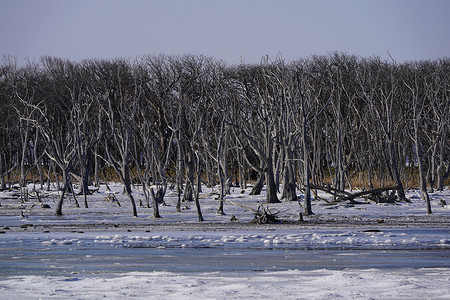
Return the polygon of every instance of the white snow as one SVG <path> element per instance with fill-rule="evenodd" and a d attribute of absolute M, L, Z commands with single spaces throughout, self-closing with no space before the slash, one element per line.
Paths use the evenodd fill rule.
<path fill-rule="evenodd" d="M 402 298 L 415 299 L 450 299 L 450 293 L 448 285 L 450 281 L 450 269 L 445 269 L 431 269 L 387 271 L 374 269 L 362 270 L 322 270 L 305 271 L 293 270 L 289 271 L 252 273 L 247 272 L 233 273 L 214 273 L 186 274 L 163 272 L 139 273 L 128 273 L 115 276 L 67 277 L 19 276 L 0 280 L 1 299 L 129 299 L 271 299 L 275 298 L 284 299 L 398 299 Z"/>
<path fill-rule="evenodd" d="M 301 210 L 298 202 L 285 202 L 269 205 L 272 212 L 279 212 L 278 217 L 291 223 L 266 226 L 247 226 L 254 214 L 249 210 L 229 203 L 225 205 L 226 216 L 216 215 L 218 201 L 207 195 L 212 191 L 205 188 L 201 202 L 205 221 L 202 225 L 197 220 L 194 203 L 183 203 L 184 209 L 179 214 L 175 210 L 176 195 L 172 193 L 166 196 L 167 206 L 160 206 L 161 219 L 153 219 L 151 208 L 138 207 L 139 218 L 133 218 L 127 198 L 120 193 L 122 186 L 115 183 L 112 187 L 122 207 L 103 201 L 107 193 L 102 186 L 99 193 L 88 197 L 89 208 L 76 208 L 68 195 L 61 218 L 53 215 L 57 193 L 53 192 L 42 200 L 53 208 L 45 210 L 32 201 L 22 205 L 19 200 L 9 198 L 12 193 L 0 192 L 0 265 L 0 299 L 124 299 L 128 298 L 145 299 L 339 299 L 450 299 L 450 263 L 444 260 L 450 256 L 450 205 L 441 207 L 440 199 L 450 204 L 450 190 L 430 193 L 433 215 L 427 216 L 425 204 L 413 190 L 406 194 L 413 202 L 388 205 L 370 203 L 352 206 L 345 202 L 329 204 L 323 201 L 313 201 L 314 216 L 304 216 L 305 223 L 295 223 Z M 256 209 L 264 200 L 264 195 L 256 196 L 242 195 L 236 187 L 226 199 Z M 149 264 L 153 271 L 131 271 L 123 267 L 129 264 L 136 270 L 146 263 L 147 254 L 174 263 L 163 270 Z M 409 262 L 398 261 L 401 267 L 396 266 L 395 254 L 404 250 L 419 256 L 423 254 L 423 267 L 409 267 Z M 361 260 L 366 256 L 373 260 L 377 268 L 352 266 L 349 262 Z M 144 258 L 131 263 L 125 257 L 134 251 L 142 251 Z M 249 267 L 258 256 L 260 252 L 269 255 L 266 262 L 255 262 L 254 268 Z M 231 271 L 225 266 L 212 264 L 216 259 L 230 264 Z M 185 270 L 176 264 L 181 262 L 197 267 Z M 27 272 L 13 269 L 22 265 L 30 264 Z M 381 266 L 380 261 L 392 254 L 387 263 L 391 266 Z M 319 265 L 322 257 L 331 261 L 329 266 Z M 143 199 L 141 192 L 136 190 L 135 199 Z M 271 252 L 284 257 L 274 258 L 272 267 Z M 36 261 L 26 257 L 36 252 Z M 310 257 L 312 266 L 302 266 Z M 332 200 L 327 194 L 320 193 L 321 197 Z M 237 222 L 230 222 L 232 214 L 237 218 Z M 290 261 L 299 265 L 288 266 Z M 34 266 L 44 268 L 33 271 Z M 108 264 L 108 270 L 100 269 Z M 201 257 L 206 253 L 212 257 Z M 432 265 L 437 258 L 437 266 Z"/>

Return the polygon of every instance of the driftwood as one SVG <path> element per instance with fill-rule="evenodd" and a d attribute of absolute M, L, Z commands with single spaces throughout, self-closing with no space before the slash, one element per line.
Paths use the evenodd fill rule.
<path fill-rule="evenodd" d="M 315 198 L 321 200 L 325 201 L 325 202 L 329 203 L 331 201 L 328 201 L 328 200 L 324 198 L 319 196 L 314 189 L 311 189 L 311 191 L 314 195 Z"/>
<path fill-rule="evenodd" d="M 268 207 L 265 207 L 261 205 L 255 213 L 254 219 L 250 222 L 252 223 L 263 224 L 269 224 L 278 223 L 281 221 L 276 218 L 277 213 L 271 213 Z"/>
<path fill-rule="evenodd" d="M 281 222 L 278 220 L 276 216 L 279 212 L 275 213 L 270 212 L 269 207 L 259 206 L 257 210 L 245 205 L 233 202 L 234 201 L 227 200 L 226 202 L 240 207 L 251 211 L 254 213 L 254 218 L 251 222 L 251 223 L 264 224 L 270 224 L 277 223 Z M 237 219 L 232 217 L 231 221 L 237 221 Z"/>
<path fill-rule="evenodd" d="M 398 185 L 393 185 L 386 187 L 378 188 L 370 190 L 352 193 L 345 191 L 338 190 L 329 186 L 324 187 L 315 185 L 310 185 L 310 188 L 316 190 L 320 190 L 332 195 L 336 197 L 340 200 L 347 200 L 353 203 L 357 203 L 355 200 L 356 198 L 366 196 L 370 200 L 372 200 L 378 203 L 389 203 L 394 202 L 394 198 L 392 194 L 387 197 L 382 197 L 382 193 L 389 191 L 397 190 Z"/>
<path fill-rule="evenodd" d="M 35 190 L 35 194 L 37 198 L 39 205 L 40 203 L 41 208 L 43 208 L 47 209 L 51 208 L 50 205 L 43 203 L 41 199 L 41 195 L 36 191 Z"/>
<path fill-rule="evenodd" d="M 120 203 L 116 197 L 115 194 L 110 193 L 105 197 L 105 201 L 109 203 L 116 203 L 118 207 L 121 207 Z"/>

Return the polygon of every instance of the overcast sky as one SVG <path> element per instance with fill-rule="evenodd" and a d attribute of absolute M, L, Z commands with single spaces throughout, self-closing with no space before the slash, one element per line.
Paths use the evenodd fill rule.
<path fill-rule="evenodd" d="M 367 57 L 374 55 L 388 59 L 387 51 L 398 61 L 441 58 L 450 56 L 450 0 L 241 0 L 53 0 L 0 0 L 0 55 L 13 55 L 23 62 L 25 58 L 39 59 L 43 54 L 76 60 L 87 58 L 139 57 L 145 54 L 182 54 L 191 53 L 208 55 L 232 63 L 256 63 L 265 55 L 273 58 L 280 53 L 288 61 L 298 58 L 338 51 Z"/>

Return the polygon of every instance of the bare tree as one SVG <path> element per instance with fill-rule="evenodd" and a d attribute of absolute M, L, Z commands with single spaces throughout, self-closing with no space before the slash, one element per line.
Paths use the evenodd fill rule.
<path fill-rule="evenodd" d="M 242 148 L 250 148 L 258 158 L 260 167 L 252 163 L 252 167 L 259 171 L 260 174 L 264 173 L 266 184 L 267 203 L 276 203 L 280 202 L 277 196 L 277 192 L 274 174 L 274 160 L 273 153 L 275 141 L 276 130 L 276 119 L 271 111 L 272 107 L 275 103 L 273 92 L 273 88 L 268 80 L 270 65 L 268 60 L 264 60 L 259 66 L 240 67 L 237 71 L 237 75 L 241 85 L 243 103 L 238 107 L 241 109 L 239 116 L 244 120 L 238 125 L 243 125 L 239 129 L 237 135 L 243 137 L 241 144 Z M 251 163 L 248 154 L 246 162 Z"/>
<path fill-rule="evenodd" d="M 136 78 L 133 73 L 132 66 L 124 60 L 117 60 L 111 63 L 104 61 L 99 65 L 102 69 L 102 79 L 104 86 L 104 92 L 105 98 L 100 105 L 106 119 L 107 133 L 105 127 L 105 137 L 103 140 L 103 146 L 105 150 L 105 161 L 113 167 L 124 185 L 124 192 L 129 199 L 132 207 L 132 216 L 138 217 L 135 201 L 132 194 L 130 168 L 130 163 L 132 159 L 130 146 L 134 132 L 133 123 L 134 118 L 137 113 L 137 108 L 138 100 L 142 92 Z"/>
<path fill-rule="evenodd" d="M 76 156 L 75 141 L 71 133 L 70 122 L 71 107 L 65 84 L 59 81 L 69 77 L 66 71 L 66 66 L 64 61 L 59 59 L 48 57 L 43 57 L 42 62 L 47 72 L 45 76 L 40 79 L 39 86 L 42 90 L 40 102 L 36 104 L 27 104 L 36 112 L 30 119 L 35 127 L 39 129 L 40 133 L 44 139 L 46 146 L 45 154 L 61 169 L 63 180 L 63 185 L 60 197 L 56 206 L 55 215 L 61 216 L 65 193 L 68 191 L 73 191 L 70 175 L 75 173 L 73 167 L 73 162 Z M 77 207 L 79 202 L 76 202 Z"/>
<path fill-rule="evenodd" d="M 364 83 L 359 82 L 364 98 L 367 102 L 372 115 L 376 118 L 379 127 L 387 144 L 386 149 L 388 155 L 389 167 L 389 172 L 392 178 L 398 186 L 397 190 L 400 200 L 407 201 L 404 190 L 399 168 L 397 145 L 398 139 L 396 130 L 401 130 L 404 119 L 401 110 L 396 105 L 396 93 L 399 87 L 399 83 L 396 75 L 392 67 L 386 63 L 374 60 L 370 62 L 377 70 L 375 75 L 368 79 L 375 82 Z M 381 76 L 384 76 L 383 80 L 379 80 Z"/>

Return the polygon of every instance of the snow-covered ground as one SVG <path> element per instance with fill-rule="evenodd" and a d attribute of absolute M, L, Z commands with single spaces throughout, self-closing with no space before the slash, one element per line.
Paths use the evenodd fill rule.
<path fill-rule="evenodd" d="M 275 299 L 340 299 L 450 299 L 450 293 L 448 285 L 450 278 L 450 268 L 444 269 L 422 269 L 416 270 L 404 269 L 389 271 L 375 269 L 357 270 L 330 270 L 324 269 L 309 271 L 303 271 L 293 270 L 289 271 L 252 273 L 248 272 L 232 273 L 210 273 L 190 274 L 161 272 L 120 274 L 116 276 L 66 277 L 23 276 L 1 279 L 0 286 L 2 299 L 137 299 Z"/>
<path fill-rule="evenodd" d="M 426 215 L 426 207 L 415 190 L 407 193 L 412 203 L 378 204 L 359 199 L 363 204 L 351 205 L 347 202 L 334 203 L 328 194 L 318 193 L 324 200 L 313 201 L 313 216 L 304 216 L 304 222 L 298 222 L 300 209 L 298 202 L 285 202 L 267 205 L 282 222 L 278 224 L 260 225 L 249 223 L 253 218 L 252 210 L 264 203 L 264 193 L 260 196 L 251 196 L 237 188 L 226 198 L 225 215 L 217 215 L 218 202 L 213 191 L 204 187 L 201 202 L 205 222 L 198 223 L 194 203 L 183 203 L 181 213 L 175 211 L 176 195 L 170 191 L 166 198 L 167 206 L 160 206 L 161 219 L 154 219 L 152 208 L 138 207 L 139 218 L 132 218 L 130 205 L 119 184 L 110 184 L 111 188 L 122 206 L 104 201 L 107 194 L 105 186 L 88 198 L 90 208 L 76 208 L 69 194 L 63 209 L 64 217 L 53 216 L 57 192 L 47 193 L 42 190 L 43 202 L 50 205 L 52 209 L 44 208 L 33 198 L 22 205 L 13 191 L 0 192 L 0 299 L 96 299 L 101 298 L 208 299 L 239 298 L 326 299 L 343 298 L 347 299 L 450 298 L 450 205 L 441 206 L 442 200 L 450 204 L 450 190 L 431 193 L 433 215 Z M 135 188 L 135 199 L 143 199 L 142 192 Z M 78 200 L 82 206 L 83 198 L 78 195 Z M 233 215 L 237 221 L 231 221 Z"/>

